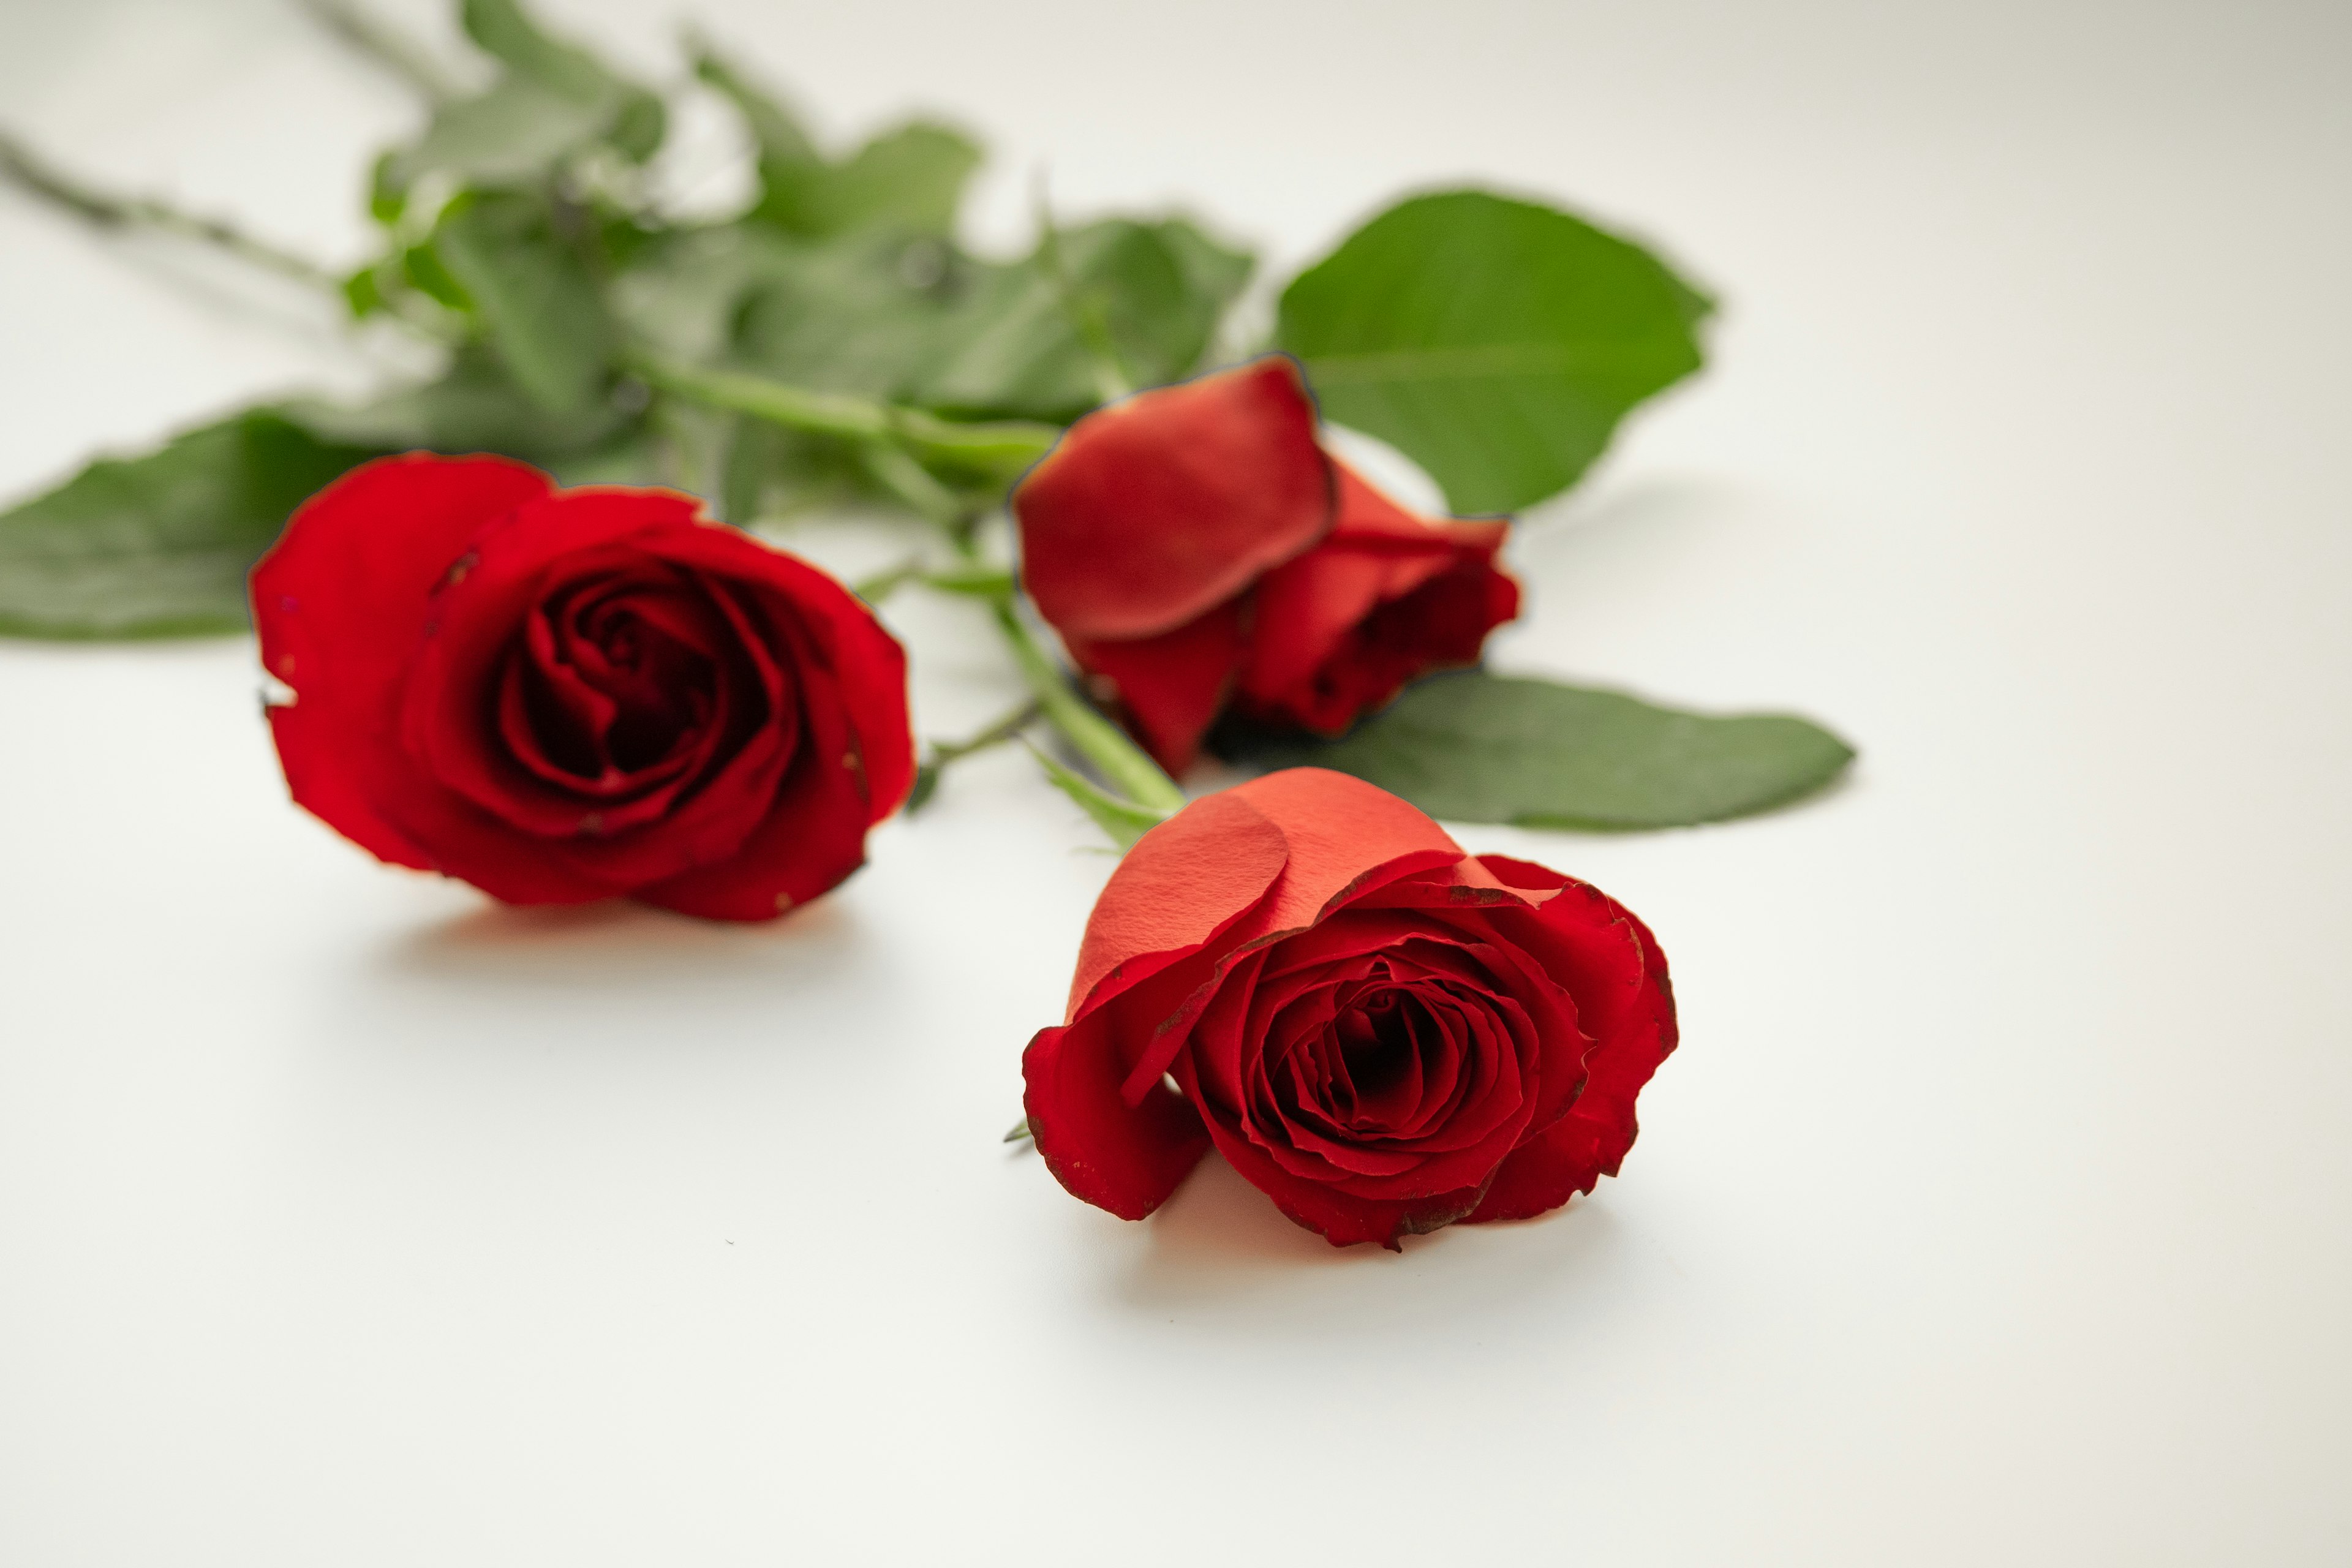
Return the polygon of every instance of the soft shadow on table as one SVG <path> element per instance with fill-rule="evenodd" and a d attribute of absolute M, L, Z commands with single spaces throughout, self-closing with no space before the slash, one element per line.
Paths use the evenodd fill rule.
<path fill-rule="evenodd" d="M 1404 1237 L 1402 1254 L 1371 1246 L 1336 1247 L 1286 1218 L 1225 1162 L 1212 1152 L 1161 1210 L 1139 1225 L 1142 1246 L 1114 1282 L 1115 1299 L 1143 1315 L 1211 1304 L 1276 1309 L 1267 1321 L 1296 1322 L 1299 1304 L 1341 1305 L 1360 1322 L 1459 1315 L 1460 1284 L 1475 1280 L 1475 1293 L 1492 1300 L 1557 1289 L 1566 1277 L 1606 1278 L 1630 1258 L 1629 1240 L 1605 1208 L 1580 1197 L 1561 1211 L 1530 1221 L 1491 1226 L 1447 1227 L 1427 1236 Z M 1448 1287 L 1434 1293 L 1424 1288 L 1434 1280 Z"/>
<path fill-rule="evenodd" d="M 739 979 L 830 973 L 866 944 L 867 934 L 843 900 L 817 901 L 772 921 L 748 924 L 700 921 L 620 900 L 570 907 L 520 908 L 489 903 L 404 932 L 383 953 L 385 965 L 403 974 L 474 985 L 561 986 L 569 991 L 623 991 L 665 981 L 700 985 Z"/>

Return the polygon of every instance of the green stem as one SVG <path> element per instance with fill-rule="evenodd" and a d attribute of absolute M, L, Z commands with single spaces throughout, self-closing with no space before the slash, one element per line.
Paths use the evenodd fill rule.
<path fill-rule="evenodd" d="M 379 63 L 436 104 L 462 96 L 462 88 L 425 47 L 348 0 L 299 0 L 299 4 L 316 21 L 358 52 Z"/>
<path fill-rule="evenodd" d="M 933 742 L 932 762 L 941 766 L 963 757 L 1009 742 L 1043 715 L 1040 704 L 1034 699 L 1026 699 L 991 724 L 962 741 Z"/>
<path fill-rule="evenodd" d="M 851 592 L 869 605 L 878 604 L 899 587 L 924 575 L 923 557 L 918 554 L 850 584 Z"/>
<path fill-rule="evenodd" d="M 947 532 L 951 538 L 961 537 L 981 509 L 965 502 L 902 448 L 887 441 L 873 441 L 860 447 L 856 455 L 868 472 L 912 510 Z"/>
<path fill-rule="evenodd" d="M 743 373 L 704 369 L 639 356 L 632 365 L 650 384 L 689 400 L 763 418 L 792 428 L 982 468 L 1009 478 L 1019 473 L 1048 450 L 1061 434 L 1055 426 L 1022 421 L 961 423 L 941 419 L 925 412 L 850 395 L 811 390 Z"/>
<path fill-rule="evenodd" d="M 1182 808 L 1187 800 L 1175 782 L 1115 725 L 1090 706 L 1058 668 L 1021 620 L 1010 599 L 998 602 L 995 614 L 999 627 L 1043 713 L 1112 786 L 1136 805 L 1168 815 Z"/>
<path fill-rule="evenodd" d="M 119 195 L 86 185 L 50 164 L 19 142 L 0 134 L 0 176 L 105 228 L 148 227 L 206 243 L 253 264 L 341 298 L 341 279 L 308 259 L 254 237 L 223 221 L 192 216 L 151 199 Z"/>
<path fill-rule="evenodd" d="M 936 792 L 945 769 L 962 758 L 992 748 L 1013 740 L 1041 716 L 1041 710 L 1034 700 L 1025 700 L 984 729 L 961 742 L 933 742 L 928 756 L 921 763 L 904 809 L 910 815 L 920 809 Z"/>

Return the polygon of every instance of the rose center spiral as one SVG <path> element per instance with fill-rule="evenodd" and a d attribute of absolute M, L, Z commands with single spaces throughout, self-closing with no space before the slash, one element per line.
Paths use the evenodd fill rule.
<path fill-rule="evenodd" d="M 530 728 L 544 757 L 565 772 L 590 780 L 644 773 L 691 744 L 714 714 L 718 672 L 699 606 L 657 591 L 583 596 L 547 616 L 547 633 L 533 649 L 533 679 L 527 683 Z"/>

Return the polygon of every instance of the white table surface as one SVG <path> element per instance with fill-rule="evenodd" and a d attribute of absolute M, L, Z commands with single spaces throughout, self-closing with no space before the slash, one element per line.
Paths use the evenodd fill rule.
<path fill-rule="evenodd" d="M 1694 833 L 1600 838 L 1466 827 L 1463 839 L 1588 875 L 1647 916 L 1673 958 L 1686 1042 L 1652 1087 L 1626 1174 L 1549 1220 L 1335 1254 L 1216 1166 L 1144 1225 L 1084 1208 L 997 1137 L 1017 1113 L 1019 1047 L 1057 1012 L 1077 931 L 1110 862 L 1017 757 L 974 762 L 838 896 L 770 929 L 720 929 L 622 907 L 533 915 L 371 861 L 288 805 L 257 712 L 249 642 L 0 649 L 0 1557 L 8 1565 L 847 1563 L 2330 1564 L 2352 1560 L 2352 619 L 2350 11 L 2317 4 L 1353 4 L 698 3 L 693 13 L 799 89 L 835 135 L 932 103 L 992 134 L 982 229 L 1013 242 L 1041 163 L 1064 210 L 1185 202 L 1295 265 L 1402 186 L 1469 175 L 1556 195 L 1657 237 L 1727 300 L 1712 370 L 1643 417 L 1586 489 L 1530 518 L 1514 549 L 1533 603 L 1498 661 L 1710 706 L 1801 706 L 1860 742 L 1851 784 L 1801 810 Z M 357 256 L 362 158 L 415 110 L 272 0 L 4 0 L 0 121 L 79 163 L 341 260 Z M 163 245 L 110 245 L 0 194 L 0 489 L 284 386 L 364 382 L 319 311 Z M 922 729 L 957 733 L 1013 689 L 968 616 L 908 604 Z M 543 0 L 545 11 L 656 73 L 673 68 L 669 5 Z M 724 192 L 716 111 L 686 128 Z"/>

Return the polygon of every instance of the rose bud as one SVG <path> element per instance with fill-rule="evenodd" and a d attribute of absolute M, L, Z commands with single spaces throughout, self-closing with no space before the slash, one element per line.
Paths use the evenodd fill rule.
<path fill-rule="evenodd" d="M 620 895 L 709 919 L 762 920 L 825 892 L 863 864 L 865 834 L 907 794 L 913 764 L 901 648 L 847 590 L 812 565 L 699 516 L 692 498 L 660 490 L 559 489 L 540 471 L 502 458 L 414 456 L 381 459 L 354 470 L 303 505 L 251 578 L 263 665 L 295 694 L 268 716 L 294 800 L 385 862 L 456 876 L 512 904 L 573 903 Z"/>
<path fill-rule="evenodd" d="M 1294 361 L 1279 355 L 1125 399 L 1080 419 L 1014 492 L 1026 589 L 1082 669 L 1111 684 L 1130 730 L 1171 772 L 1189 766 L 1212 722 L 1230 707 L 1261 722 L 1336 735 L 1422 674 L 1476 661 L 1486 634 L 1517 614 L 1518 585 L 1494 563 L 1508 525 L 1503 520 L 1429 521 L 1412 515 L 1320 450 L 1315 415 Z"/>
<path fill-rule="evenodd" d="M 1372 784 L 1321 769 L 1278 772 L 1197 801 L 1143 837 L 1116 869 L 1091 914 L 1081 946 L 1065 1024 L 1040 1031 L 1024 1056 L 1027 1122 L 1046 1165 L 1070 1193 L 1125 1218 L 1142 1218 L 1161 1205 L 1212 1144 L 1291 1219 L 1339 1245 L 1397 1240 L 1450 1224 L 1520 1218 L 1557 1208 L 1616 1170 L 1635 1138 L 1635 1098 L 1678 1038 L 1664 957 L 1643 922 L 1589 884 L 1506 856 L 1469 857 L 1427 816 Z"/>

